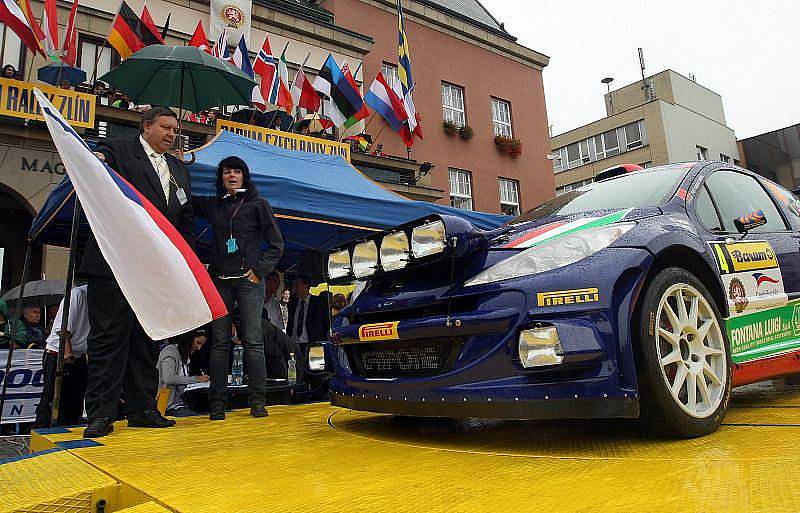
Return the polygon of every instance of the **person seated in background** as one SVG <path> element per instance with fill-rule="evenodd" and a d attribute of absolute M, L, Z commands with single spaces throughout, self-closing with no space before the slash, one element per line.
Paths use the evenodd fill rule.
<path fill-rule="evenodd" d="M 262 318 L 268 320 L 284 333 L 286 327 L 283 318 L 280 302 L 275 295 L 280 284 L 280 278 L 277 272 L 273 271 L 265 278 L 265 297 L 262 312 Z"/>
<path fill-rule="evenodd" d="M 298 368 L 306 369 L 308 362 L 308 347 L 310 342 L 321 342 L 327 340 L 329 328 L 329 304 L 323 297 L 316 297 L 310 294 L 310 279 L 306 276 L 300 275 L 293 282 L 294 291 L 293 298 L 288 307 L 289 316 L 286 334 L 299 346 L 300 352 L 295 354 Z"/>
<path fill-rule="evenodd" d="M 45 331 L 47 333 L 51 333 L 54 322 L 58 312 L 60 308 L 60 305 L 49 305 L 46 310 L 46 314 Z"/>
<path fill-rule="evenodd" d="M 22 321 L 26 331 L 26 347 L 31 348 L 42 348 L 44 345 L 45 339 L 43 330 L 41 326 L 41 307 L 37 305 L 31 305 L 33 306 L 28 306 L 23 309 L 23 317 Z"/>
<path fill-rule="evenodd" d="M 9 349 L 12 345 L 16 348 L 24 345 L 26 338 L 26 331 L 23 323 L 19 322 L 15 323 L 9 312 L 7 304 L 4 300 L 0 300 L 0 349 Z"/>
<path fill-rule="evenodd" d="M 345 295 L 340 293 L 336 293 L 331 301 L 331 318 L 332 318 L 339 314 L 340 311 L 347 306 L 347 299 Z"/>
<path fill-rule="evenodd" d="M 160 352 L 157 366 L 159 377 L 159 390 L 166 388 L 169 392 L 165 414 L 166 416 L 183 417 L 198 415 L 191 410 L 183 399 L 184 388 L 189 384 L 209 381 L 209 376 L 205 375 L 197 376 L 191 376 L 189 372 L 190 359 L 191 355 L 202 348 L 206 342 L 207 338 L 204 330 L 196 330 L 187 334 L 181 335 L 176 343 L 167 344 Z"/>
<path fill-rule="evenodd" d="M 12 79 L 16 79 L 17 72 L 16 68 L 12 65 L 11 64 L 7 64 L 3 66 L 2 73 L 2 78 Z"/>

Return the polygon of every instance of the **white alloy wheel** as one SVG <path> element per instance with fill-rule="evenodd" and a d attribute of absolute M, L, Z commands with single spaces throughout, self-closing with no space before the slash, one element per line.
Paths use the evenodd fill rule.
<path fill-rule="evenodd" d="M 663 381 L 676 404 L 687 414 L 698 419 L 704 419 L 714 414 L 725 396 L 728 370 L 726 348 L 720 325 L 709 303 L 697 289 L 687 283 L 675 283 L 662 294 L 657 310 L 655 324 L 657 331 L 655 338 L 656 351 Z"/>

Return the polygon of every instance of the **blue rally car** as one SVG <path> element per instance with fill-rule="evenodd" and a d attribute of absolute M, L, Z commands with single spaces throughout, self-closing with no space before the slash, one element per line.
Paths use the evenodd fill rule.
<path fill-rule="evenodd" d="M 367 280 L 364 290 L 338 320 L 328 350 L 336 372 L 331 384 L 331 403 L 342 407 L 407 416 L 479 417 L 514 419 L 644 417 L 668 435 L 692 437 L 714 432 L 726 414 L 732 387 L 800 371 L 800 203 L 789 191 L 746 170 L 725 163 L 703 162 L 672 165 L 624 173 L 561 195 L 491 231 L 479 231 L 457 216 L 433 215 L 329 252 L 326 266 L 330 282 Z"/>

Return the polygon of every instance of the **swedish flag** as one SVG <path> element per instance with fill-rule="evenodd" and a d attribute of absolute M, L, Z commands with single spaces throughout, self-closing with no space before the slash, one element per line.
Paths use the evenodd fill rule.
<path fill-rule="evenodd" d="M 412 76 L 409 48 L 404 26 L 404 18 L 401 0 L 397 0 L 399 35 L 399 45 L 398 50 L 399 54 L 398 67 L 398 74 L 402 89 L 403 94 L 407 95 L 409 91 L 413 89 L 414 82 Z"/>

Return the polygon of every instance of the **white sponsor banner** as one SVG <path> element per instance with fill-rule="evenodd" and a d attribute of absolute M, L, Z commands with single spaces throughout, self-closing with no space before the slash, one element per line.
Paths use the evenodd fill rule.
<path fill-rule="evenodd" d="M 227 27 L 227 41 L 229 45 L 237 45 L 242 36 L 244 36 L 247 47 L 251 47 L 250 41 L 251 15 L 252 0 L 210 0 L 209 31 L 208 37 L 212 41 L 216 41 L 222 32 L 224 27 Z"/>
<path fill-rule="evenodd" d="M 31 422 L 35 421 L 37 408 L 44 384 L 44 371 L 42 367 L 43 350 L 19 349 L 13 351 L 11 369 L 7 377 L 5 371 L 9 350 L 0 350 L 0 393 L 4 381 L 8 378 L 5 399 L 0 424 Z"/>

